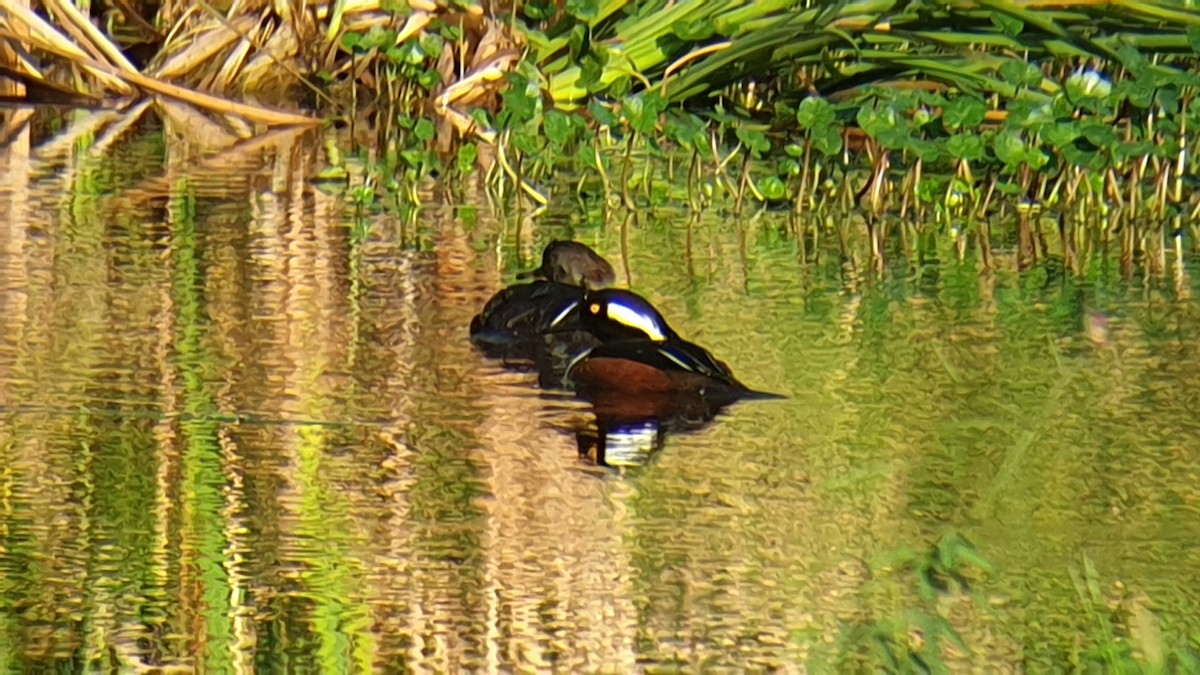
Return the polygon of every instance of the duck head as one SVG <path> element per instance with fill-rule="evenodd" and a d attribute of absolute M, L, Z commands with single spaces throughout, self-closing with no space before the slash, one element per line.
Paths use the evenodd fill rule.
<path fill-rule="evenodd" d="M 631 291 L 620 289 L 604 289 L 585 293 L 580 314 L 582 327 L 603 342 L 633 339 L 644 339 L 656 342 L 666 342 L 676 336 L 660 312 L 652 306 L 648 300 Z"/>
<path fill-rule="evenodd" d="M 587 245 L 574 241 L 556 240 L 547 245 L 543 252 L 541 267 L 517 276 L 520 278 L 534 277 L 595 290 L 613 285 L 616 280 L 614 269 L 611 264 Z"/>

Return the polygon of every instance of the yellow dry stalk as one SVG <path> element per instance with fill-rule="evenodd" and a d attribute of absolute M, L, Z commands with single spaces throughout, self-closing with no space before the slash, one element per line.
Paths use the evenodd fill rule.
<path fill-rule="evenodd" d="M 240 39 L 226 58 L 222 66 L 214 76 L 212 84 L 206 88 L 212 91 L 227 91 L 232 87 L 248 57 L 253 46 L 252 41 L 248 39 Z M 258 28 L 262 29 L 261 23 Z"/>
<path fill-rule="evenodd" d="M 62 25 L 76 37 L 77 42 L 91 48 L 94 57 L 102 57 L 122 70 L 131 71 L 137 70 L 128 60 L 120 48 L 116 45 L 70 2 L 63 0 L 43 0 L 43 5 L 54 17 L 59 18 Z"/>
<path fill-rule="evenodd" d="M 322 35 L 316 21 L 320 12 L 290 8 L 282 11 L 279 0 L 236 0 L 224 13 L 203 0 L 198 3 L 200 12 L 185 15 L 188 26 L 174 25 L 160 54 L 170 54 L 154 72 L 159 76 L 185 79 L 191 86 L 215 92 L 284 90 L 297 83 L 313 87 L 306 78 L 307 68 L 298 61 L 306 55 L 304 47 L 315 36 Z M 358 2 L 350 7 L 355 11 L 377 6 L 378 2 L 370 3 Z M 313 88 L 317 96 L 323 96 L 322 92 Z"/>
<path fill-rule="evenodd" d="M 336 0 L 336 2 L 320 4 L 312 8 L 314 15 L 318 20 L 329 21 L 329 27 L 331 31 L 328 35 L 332 38 L 341 28 L 332 17 L 342 17 L 371 12 L 379 12 L 383 11 L 382 3 L 378 0 Z"/>
<path fill-rule="evenodd" d="M 251 105 L 192 90 L 134 72 L 124 72 L 112 65 L 97 60 L 85 55 L 79 55 L 51 43 L 39 44 L 38 48 L 51 54 L 70 61 L 92 72 L 96 72 L 121 82 L 129 89 L 136 87 L 148 92 L 165 96 L 189 103 L 197 107 L 213 112 L 228 114 L 271 126 L 315 125 L 320 124 L 320 120 L 294 113 Z M 9 30 L 0 27 L 0 38 L 21 39 Z"/>
<path fill-rule="evenodd" d="M 426 26 L 433 21 L 434 17 L 431 13 L 417 10 L 409 16 L 397 36 L 395 44 L 399 45 L 409 38 L 416 34 L 421 33 Z"/>
<path fill-rule="evenodd" d="M 494 55 L 485 62 L 473 67 L 462 79 L 449 85 L 435 98 L 435 107 L 439 109 L 447 108 L 452 104 L 468 104 L 476 102 L 483 96 L 494 92 L 498 83 L 503 82 L 505 76 L 520 59 L 520 54 L 514 50 L 508 50 Z"/>
<path fill-rule="evenodd" d="M 521 53 L 516 48 L 516 43 L 501 23 L 488 19 L 485 24 L 488 28 L 477 44 L 469 64 L 465 64 L 466 71 L 458 81 L 451 81 L 452 73 L 448 73 L 449 68 L 438 67 L 448 85 L 434 98 L 434 112 L 452 125 L 464 137 L 475 137 L 489 144 L 496 143 L 497 133 L 492 129 L 482 126 L 464 110 L 499 91 L 505 85 L 504 77 L 520 63 Z"/>
<path fill-rule="evenodd" d="M 293 61 L 301 54 L 301 40 L 293 23 L 278 25 L 264 43 L 260 39 L 261 48 L 252 55 L 241 72 L 238 83 L 242 88 L 249 90 L 266 90 L 268 81 L 283 79 L 285 72 L 293 78 L 295 82 L 303 82 L 304 78 Z"/>
<path fill-rule="evenodd" d="M 9 0 L 0 0 L 0 9 L 10 22 L 23 27 L 25 35 L 18 35 L 9 30 L 3 32 L 16 45 L 24 44 L 30 47 L 55 54 L 87 71 L 103 84 L 116 92 L 125 94 L 132 91 L 131 87 L 108 69 L 119 70 L 123 68 L 95 59 L 51 24 L 20 3 Z M 106 68 L 97 68 L 95 64 L 103 63 Z"/>
<path fill-rule="evenodd" d="M 251 31 L 260 23 L 261 18 L 253 16 L 240 16 L 227 23 L 212 23 L 188 32 L 186 36 L 178 38 L 177 43 L 183 45 L 179 50 L 173 53 L 148 73 L 156 77 L 168 79 L 186 77 L 212 61 L 232 44 Z"/>

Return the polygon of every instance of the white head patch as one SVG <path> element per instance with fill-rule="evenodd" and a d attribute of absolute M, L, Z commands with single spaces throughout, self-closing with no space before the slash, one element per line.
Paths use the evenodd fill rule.
<path fill-rule="evenodd" d="M 607 307 L 607 313 L 609 318 L 621 324 L 644 332 L 651 340 L 660 342 L 666 341 L 667 337 L 653 317 L 618 302 L 610 302 Z"/>

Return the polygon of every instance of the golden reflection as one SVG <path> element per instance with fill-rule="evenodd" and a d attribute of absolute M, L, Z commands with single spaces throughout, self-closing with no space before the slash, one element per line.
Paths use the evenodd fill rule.
<path fill-rule="evenodd" d="M 996 250 L 997 272 L 981 275 L 944 243 L 949 262 L 910 278 L 871 279 L 833 259 L 802 269 L 790 236 L 768 211 L 739 229 L 710 213 L 685 223 L 663 214 L 595 227 L 575 212 L 499 215 L 483 202 L 457 203 L 445 186 L 421 192 L 430 202 L 413 220 L 355 215 L 340 196 L 319 191 L 307 180 L 324 165 L 319 139 L 290 135 L 200 142 L 204 123 L 171 115 L 165 149 L 147 109 L 129 116 L 78 118 L 42 144 L 22 121 L 0 155 L 0 485 L 0 665 L 17 672 L 59 669 L 253 671 L 274 663 L 319 672 L 413 671 L 868 670 L 882 662 L 873 647 L 890 626 L 914 646 L 927 637 L 903 621 L 918 615 L 946 621 L 970 648 L 940 654 L 951 670 L 1052 670 L 1079 641 L 1082 602 L 1068 571 L 1086 551 L 1102 589 L 1121 585 L 1129 632 L 1145 643 L 1180 644 L 1195 583 L 1184 564 L 1200 532 L 1189 514 L 1200 506 L 1194 466 L 1199 320 L 1184 255 L 1166 259 L 1166 283 L 1138 285 L 1014 274 L 1015 254 Z M 533 373 L 506 371 L 473 351 L 465 330 L 472 314 L 552 237 L 583 238 L 614 257 L 681 332 L 710 347 L 746 379 L 793 397 L 673 416 L 539 390 Z M 973 578 L 970 592 L 924 594 L 918 573 L 891 562 L 899 550 L 924 554 L 946 529 L 967 535 L 996 571 Z"/>

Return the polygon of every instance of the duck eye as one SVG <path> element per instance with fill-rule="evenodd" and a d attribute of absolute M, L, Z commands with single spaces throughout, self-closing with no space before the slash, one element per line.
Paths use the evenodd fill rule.
<path fill-rule="evenodd" d="M 595 315 L 597 315 L 600 313 L 601 307 L 599 303 L 592 303 L 589 307 L 589 312 Z"/>

